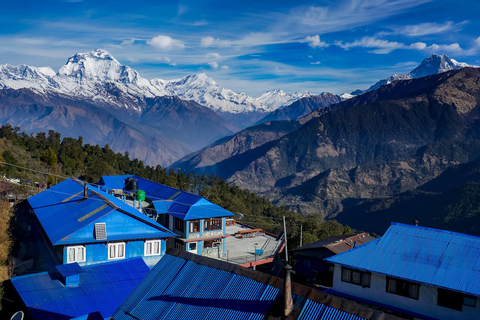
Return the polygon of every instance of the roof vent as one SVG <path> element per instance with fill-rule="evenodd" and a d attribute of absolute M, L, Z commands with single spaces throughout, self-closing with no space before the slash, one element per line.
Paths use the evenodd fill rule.
<path fill-rule="evenodd" d="M 95 239 L 98 240 L 107 240 L 106 225 L 106 223 L 95 223 Z"/>

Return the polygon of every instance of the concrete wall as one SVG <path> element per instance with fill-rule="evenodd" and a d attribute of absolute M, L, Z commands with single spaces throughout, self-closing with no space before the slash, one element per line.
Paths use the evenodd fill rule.
<path fill-rule="evenodd" d="M 372 273 L 371 280 L 371 285 L 369 289 L 358 285 L 341 281 L 341 275 L 342 271 L 341 266 L 335 264 L 333 290 L 366 300 L 368 300 L 401 309 L 438 319 L 480 319 L 480 302 L 477 297 L 476 307 L 463 306 L 463 311 L 458 311 L 437 305 L 437 287 L 420 284 L 419 296 L 418 300 L 386 292 L 386 275 Z"/>
<path fill-rule="evenodd" d="M 225 255 L 225 238 L 223 238 L 222 237 L 220 246 L 213 248 L 203 248 L 203 241 L 199 242 L 200 245 L 200 242 L 202 247 L 201 251 L 201 255 L 203 256 L 212 257 L 224 257 Z"/>

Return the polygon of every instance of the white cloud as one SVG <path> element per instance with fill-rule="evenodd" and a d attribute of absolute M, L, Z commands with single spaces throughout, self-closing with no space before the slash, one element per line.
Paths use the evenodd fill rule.
<path fill-rule="evenodd" d="M 214 38 L 209 36 L 207 37 L 205 37 L 201 39 L 200 43 L 201 47 L 206 48 L 212 45 L 214 41 Z"/>
<path fill-rule="evenodd" d="M 220 54 L 216 53 L 207 53 L 205 56 L 206 59 L 210 59 L 217 60 L 221 59 L 221 58 Z"/>
<path fill-rule="evenodd" d="M 217 69 L 218 67 L 218 63 L 214 61 L 210 62 L 208 62 L 208 65 L 212 68 Z"/>
<path fill-rule="evenodd" d="M 310 59 L 313 59 L 313 56 L 312 55 L 308 55 L 309 60 Z"/>
<path fill-rule="evenodd" d="M 130 38 L 132 39 L 125 40 L 121 42 L 121 44 L 122 46 L 134 44 L 134 42 L 137 40 L 134 38 Z"/>
<path fill-rule="evenodd" d="M 416 42 L 411 44 L 410 43 L 409 48 L 419 50 L 423 50 L 427 47 L 426 43 L 420 42 Z"/>
<path fill-rule="evenodd" d="M 316 61 L 316 62 L 309 63 L 312 65 L 319 65 L 322 63 L 320 61 Z"/>
<path fill-rule="evenodd" d="M 148 44 L 158 49 L 164 50 L 177 49 L 183 49 L 185 46 L 183 42 L 179 40 L 173 39 L 171 37 L 163 35 L 159 35 L 147 41 L 147 45 Z"/>
<path fill-rule="evenodd" d="M 347 30 L 360 26 L 369 25 L 375 22 L 398 14 L 432 0 L 419 0 L 415 1 L 407 0 L 346 0 L 342 1 L 329 2 L 330 6 L 299 6 L 294 8 L 285 16 L 279 18 L 279 27 L 288 32 L 311 30 L 314 28 L 316 32 L 323 33 Z"/>
<path fill-rule="evenodd" d="M 161 62 L 165 62 L 169 64 L 171 63 L 171 59 L 169 57 L 165 56 L 161 57 L 154 58 L 156 59 L 154 60 Z"/>
<path fill-rule="evenodd" d="M 222 67 L 221 65 L 221 69 L 225 70 L 229 69 L 229 66 L 225 65 L 223 65 Z"/>
<path fill-rule="evenodd" d="M 393 42 L 386 40 L 378 39 L 374 37 L 365 37 L 360 40 L 356 40 L 350 43 L 336 40 L 334 44 L 348 51 L 350 48 L 359 47 L 370 48 L 375 49 L 370 52 L 377 54 L 387 54 L 397 49 L 401 49 L 406 47 L 405 44 L 397 42 Z"/>
<path fill-rule="evenodd" d="M 455 24 L 453 21 L 448 21 L 442 24 L 434 23 L 423 23 L 415 25 L 409 25 L 400 27 L 395 29 L 395 33 L 413 37 L 426 35 L 443 33 L 449 31 L 455 31 L 460 30 L 462 25 L 466 23 L 465 21 L 460 23 Z"/>
<path fill-rule="evenodd" d="M 222 47 L 247 47 L 265 45 L 284 43 L 293 42 L 292 40 L 278 40 L 276 34 L 270 33 L 263 33 L 259 32 L 253 33 L 253 32 L 246 35 L 241 38 L 234 40 L 225 40 L 217 38 L 214 38 L 210 36 L 202 38 L 200 42 L 201 47 L 206 48 L 211 46 Z"/>
<path fill-rule="evenodd" d="M 207 20 L 201 19 L 203 20 L 199 20 L 193 23 L 193 26 L 203 26 L 208 25 L 208 24 Z"/>
<path fill-rule="evenodd" d="M 461 53 L 464 51 L 457 42 L 452 44 L 448 45 L 443 44 L 441 45 L 433 44 L 427 47 L 430 50 L 434 52 L 444 52 L 444 51 L 448 52 Z"/>
<path fill-rule="evenodd" d="M 315 48 L 321 48 L 330 46 L 327 43 L 320 40 L 320 36 L 318 35 L 314 35 L 316 36 L 308 36 L 304 39 L 299 42 L 308 43 L 310 47 Z"/>
<path fill-rule="evenodd" d="M 480 37 L 479 37 L 475 40 L 474 41 L 475 45 L 478 47 L 480 47 Z"/>

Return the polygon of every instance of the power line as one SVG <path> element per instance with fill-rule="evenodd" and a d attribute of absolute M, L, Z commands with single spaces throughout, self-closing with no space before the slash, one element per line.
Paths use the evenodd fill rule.
<path fill-rule="evenodd" d="M 48 172 L 41 171 L 25 167 L 9 163 L 0 161 L 0 164 L 3 164 L 19 168 L 26 170 L 27 170 L 43 174 L 50 175 L 61 178 L 66 179 L 68 179 L 68 177 L 63 176 Z"/>

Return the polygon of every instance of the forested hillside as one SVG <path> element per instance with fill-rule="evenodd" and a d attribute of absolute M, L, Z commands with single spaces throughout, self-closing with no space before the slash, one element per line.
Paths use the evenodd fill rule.
<path fill-rule="evenodd" d="M 69 177 L 74 176 L 91 183 L 97 182 L 102 175 L 133 174 L 164 184 L 187 191 L 199 194 L 213 202 L 236 214 L 236 219 L 278 234 L 283 229 L 282 218 L 286 217 L 288 233 L 291 237 L 290 244 L 294 246 L 299 243 L 300 224 L 303 224 L 304 244 L 333 235 L 337 235 L 351 232 L 350 228 L 341 225 L 334 221 L 324 222 L 320 214 L 300 215 L 284 208 L 272 205 L 270 201 L 249 191 L 227 183 L 224 179 L 214 176 L 187 174 L 164 169 L 160 166 L 153 167 L 146 165 L 138 159 L 131 160 L 128 153 L 123 154 L 113 152 L 108 145 L 101 147 L 97 145 L 84 144 L 82 138 L 61 138 L 60 134 L 51 130 L 47 133 L 39 133 L 34 136 L 26 134 L 20 128 L 7 125 L 0 127 L 0 160 L 3 164 L 0 168 L 0 172 L 10 178 L 22 179 L 20 187 L 26 191 L 32 189 L 30 185 L 35 181 L 49 186 Z"/>

